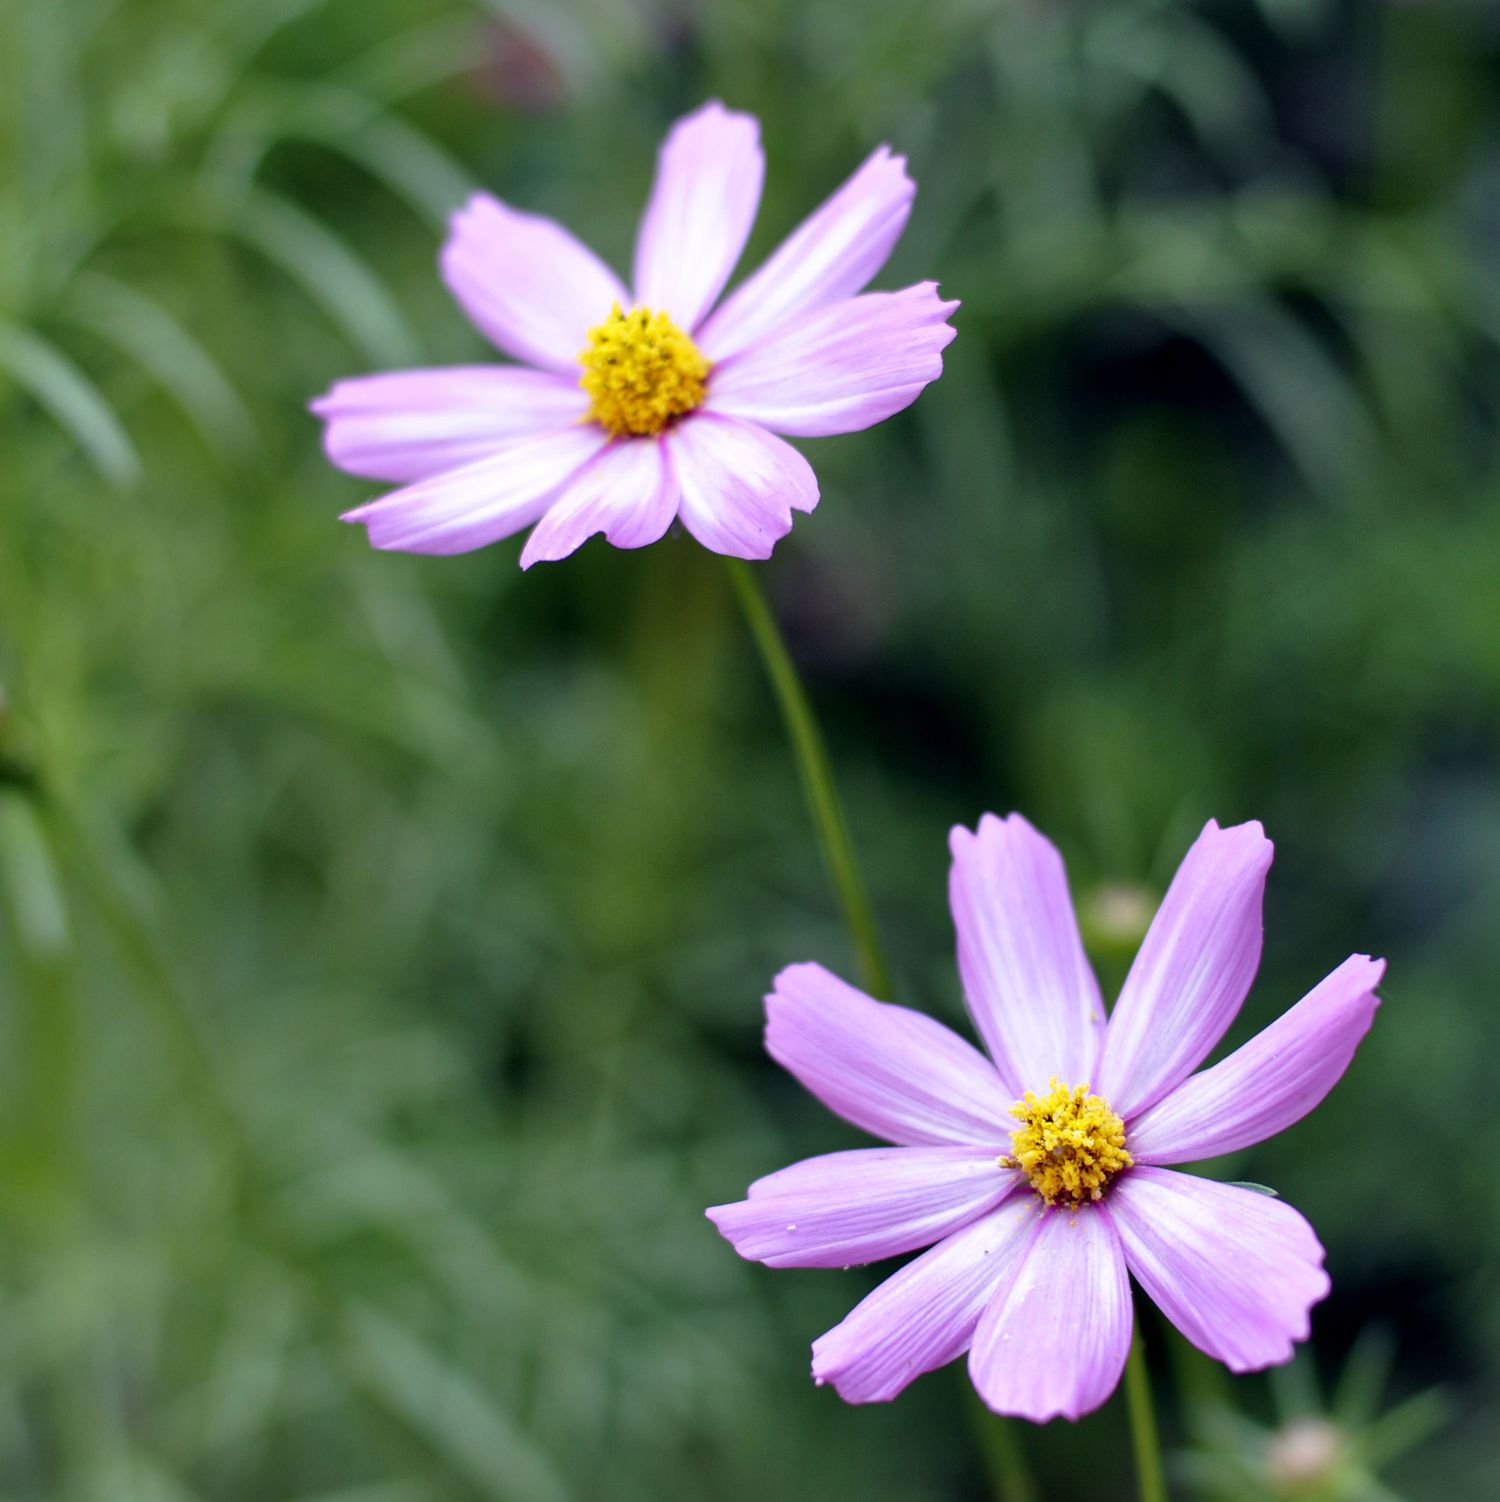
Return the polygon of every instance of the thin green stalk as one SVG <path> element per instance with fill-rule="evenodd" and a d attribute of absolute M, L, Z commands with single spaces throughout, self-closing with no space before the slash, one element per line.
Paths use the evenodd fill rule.
<path fill-rule="evenodd" d="M 990 1484 L 998 1502 L 1040 1502 L 1040 1493 L 1027 1465 L 1022 1447 L 1019 1421 L 998 1416 L 986 1407 L 968 1380 L 967 1371 L 961 1371 L 960 1376 L 967 1390 L 966 1402 L 972 1428 L 978 1443 Z"/>
<path fill-rule="evenodd" d="M 1140 1502 L 1167 1502 L 1161 1451 L 1141 1337 L 1138 1326 L 1133 1336 L 1125 1371 L 1125 1389 L 1135 1462 Z"/>
<path fill-rule="evenodd" d="M 825 745 L 804 688 L 752 566 L 734 558 L 726 560 L 731 581 L 780 708 L 818 838 L 844 915 L 863 984 L 870 994 L 888 1000 L 893 990 Z M 991 1414 L 974 1396 L 969 1409 L 974 1432 L 998 1502 L 1036 1502 L 1039 1494 L 1025 1462 L 1016 1423 Z"/>
<path fill-rule="evenodd" d="M 825 746 L 802 683 L 752 567 L 739 559 L 726 559 L 730 578 L 781 710 L 810 811 L 851 938 L 862 983 L 875 997 L 888 998 L 891 993 L 889 974 L 878 941 L 867 893 L 861 876 Z"/>

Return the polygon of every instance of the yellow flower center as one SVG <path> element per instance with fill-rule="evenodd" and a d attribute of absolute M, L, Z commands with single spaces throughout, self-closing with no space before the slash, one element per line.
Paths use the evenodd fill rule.
<path fill-rule="evenodd" d="M 1135 1161 L 1125 1148 L 1124 1123 L 1103 1098 L 1090 1093 L 1088 1084 L 1066 1087 L 1054 1075 L 1047 1095 L 1040 1097 L 1030 1091 L 1010 1111 L 1023 1124 L 1012 1136 L 1012 1153 L 1000 1159 L 1002 1166 L 1023 1170 L 1032 1186 L 1050 1206 L 1064 1202 L 1076 1207 L 1088 1201 L 1099 1201 L 1111 1180 Z"/>
<path fill-rule="evenodd" d="M 711 366 L 688 335 L 666 313 L 639 306 L 624 313 L 617 302 L 606 320 L 589 331 L 589 347 L 579 355 L 584 370 L 579 384 L 592 400 L 589 416 L 614 436 L 658 434 L 675 418 L 695 409 L 706 396 L 706 379 Z"/>

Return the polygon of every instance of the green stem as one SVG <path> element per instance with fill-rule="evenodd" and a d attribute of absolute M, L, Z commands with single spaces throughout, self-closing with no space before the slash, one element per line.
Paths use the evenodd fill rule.
<path fill-rule="evenodd" d="M 877 936 L 873 916 L 825 746 L 804 688 L 752 566 L 736 559 L 726 559 L 730 578 L 781 710 L 812 818 L 839 900 L 865 988 L 876 997 L 887 999 L 892 995 L 889 974 Z M 998 1502 L 1037 1502 L 1038 1491 L 1025 1463 L 1016 1423 L 993 1415 L 971 1392 L 970 1413 L 975 1435 Z"/>
<path fill-rule="evenodd" d="M 966 1370 L 960 1375 L 967 1389 L 966 1403 L 972 1428 L 997 1502 L 1039 1502 L 1040 1493 L 1025 1460 L 1020 1437 L 1020 1421 L 1000 1417 L 987 1408 L 969 1382 Z"/>
<path fill-rule="evenodd" d="M 1125 1371 L 1125 1390 L 1135 1461 L 1140 1502 L 1167 1502 L 1160 1445 L 1140 1333 L 1138 1326 L 1133 1336 Z"/>
<path fill-rule="evenodd" d="M 874 997 L 889 998 L 891 991 L 889 975 L 876 934 L 874 920 L 825 747 L 805 691 L 753 568 L 739 559 L 726 559 L 730 578 L 780 708 L 809 807 L 855 951 L 861 982 Z"/>

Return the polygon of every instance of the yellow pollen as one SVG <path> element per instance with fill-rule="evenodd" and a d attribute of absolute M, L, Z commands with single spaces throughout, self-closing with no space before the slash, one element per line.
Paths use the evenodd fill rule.
<path fill-rule="evenodd" d="M 1049 1205 L 1069 1204 L 1075 1208 L 1086 1202 L 1100 1200 L 1111 1179 L 1134 1163 L 1125 1146 L 1124 1123 L 1103 1098 L 1090 1093 L 1088 1084 L 1066 1087 L 1054 1075 L 1048 1093 L 1040 1098 L 1030 1090 L 1010 1111 L 1023 1125 L 1012 1134 L 1012 1153 L 1000 1159 L 1002 1166 L 1023 1170 L 1032 1186 Z"/>
<path fill-rule="evenodd" d="M 591 400 L 589 418 L 600 423 L 612 436 L 658 434 L 675 418 L 695 409 L 706 396 L 706 379 L 711 367 L 688 334 L 681 330 L 667 313 L 638 306 L 624 313 L 617 302 L 606 320 L 589 331 L 589 346 L 579 355 L 584 371 L 579 383 Z"/>

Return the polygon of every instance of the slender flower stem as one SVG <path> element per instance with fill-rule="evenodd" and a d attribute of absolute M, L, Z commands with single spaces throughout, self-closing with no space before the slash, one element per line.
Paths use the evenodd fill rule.
<path fill-rule="evenodd" d="M 1135 1460 L 1140 1502 L 1167 1502 L 1160 1446 L 1141 1337 L 1138 1326 L 1133 1335 L 1125 1372 L 1125 1389 Z"/>
<path fill-rule="evenodd" d="M 866 890 L 861 876 L 825 746 L 801 680 L 752 567 L 739 559 L 726 559 L 730 578 L 781 710 L 810 811 L 854 947 L 862 984 L 875 997 L 888 999 L 891 993 L 889 974 L 880 947 Z"/>
<path fill-rule="evenodd" d="M 738 559 L 725 559 L 729 575 L 779 705 L 815 827 L 833 881 L 866 990 L 879 999 L 891 998 L 890 979 L 824 742 L 804 688 L 752 566 Z M 999 1502 L 1036 1502 L 1039 1493 L 1024 1460 L 1017 1425 L 994 1415 L 972 1394 L 969 1409 L 978 1445 Z"/>
<path fill-rule="evenodd" d="M 1039 1502 L 1040 1492 L 1025 1460 L 1020 1433 L 1021 1421 L 999 1417 L 987 1408 L 969 1382 L 966 1373 L 961 1371 L 960 1378 L 966 1389 L 966 1406 L 990 1484 L 999 1502 Z"/>

